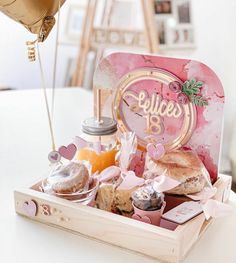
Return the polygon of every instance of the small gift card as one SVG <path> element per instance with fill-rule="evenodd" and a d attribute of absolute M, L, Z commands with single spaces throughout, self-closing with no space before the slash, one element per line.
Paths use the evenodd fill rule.
<path fill-rule="evenodd" d="M 201 205 L 199 202 L 189 201 L 190 202 L 185 202 L 174 208 L 162 215 L 162 218 L 178 224 L 183 224 L 190 220 L 196 216 L 203 212 L 203 210 Z"/>

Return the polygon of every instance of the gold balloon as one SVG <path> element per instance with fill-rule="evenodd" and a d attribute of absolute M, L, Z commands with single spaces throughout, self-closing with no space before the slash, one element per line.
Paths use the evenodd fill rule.
<path fill-rule="evenodd" d="M 55 23 L 54 15 L 58 12 L 59 8 L 66 0 L 0 0 L 0 11 L 1 11 L 8 16 L 23 25 L 31 32 L 38 35 L 38 42 L 42 42 L 46 39 L 49 34 Z"/>

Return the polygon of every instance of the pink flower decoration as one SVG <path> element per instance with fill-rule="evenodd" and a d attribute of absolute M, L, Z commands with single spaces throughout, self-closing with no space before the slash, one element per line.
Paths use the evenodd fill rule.
<path fill-rule="evenodd" d="M 177 101 L 181 104 L 185 104 L 189 102 L 189 99 L 187 95 L 183 93 L 180 93 L 177 98 Z"/>
<path fill-rule="evenodd" d="M 172 92 L 176 93 L 180 93 L 182 89 L 182 87 L 181 83 L 177 81 L 172 81 L 174 82 L 169 83 L 169 88 Z"/>

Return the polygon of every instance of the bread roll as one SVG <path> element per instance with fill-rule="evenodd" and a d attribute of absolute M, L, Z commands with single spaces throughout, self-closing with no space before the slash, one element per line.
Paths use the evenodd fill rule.
<path fill-rule="evenodd" d="M 166 172 L 166 176 L 167 176 L 182 183 L 180 185 L 166 192 L 168 193 L 180 195 L 191 194 L 199 192 L 203 189 L 208 181 L 210 184 L 209 174 L 204 165 L 197 155 L 190 151 L 184 151 L 177 150 L 167 153 L 159 160 L 154 160 L 147 154 L 146 158 L 144 178 L 148 179 L 152 179 Z"/>

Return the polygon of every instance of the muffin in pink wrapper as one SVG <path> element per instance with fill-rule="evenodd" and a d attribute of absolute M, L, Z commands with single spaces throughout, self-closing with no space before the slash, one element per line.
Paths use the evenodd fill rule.
<path fill-rule="evenodd" d="M 156 192 L 153 188 L 151 184 L 150 184 L 140 188 L 133 192 L 132 197 L 133 202 L 134 214 L 132 217 L 134 219 L 148 223 L 158 226 L 160 225 L 160 221 L 166 204 L 164 200 L 164 194 L 162 193 Z"/>

